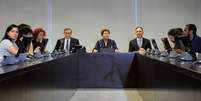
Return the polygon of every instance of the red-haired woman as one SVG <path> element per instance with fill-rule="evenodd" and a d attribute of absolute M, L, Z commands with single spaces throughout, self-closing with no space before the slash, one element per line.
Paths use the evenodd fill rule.
<path fill-rule="evenodd" d="M 41 53 L 44 53 L 45 49 L 48 39 L 46 38 L 47 34 L 45 30 L 42 28 L 37 28 L 34 30 L 33 37 L 34 37 L 33 42 L 33 50 L 37 50 L 33 52 L 38 52 L 39 49 Z"/>

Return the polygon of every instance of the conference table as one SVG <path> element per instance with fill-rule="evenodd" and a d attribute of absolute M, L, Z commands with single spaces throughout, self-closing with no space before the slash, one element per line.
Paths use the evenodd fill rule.
<path fill-rule="evenodd" d="M 127 82 L 126 87 L 143 88 L 162 89 L 199 89 L 200 91 L 201 85 L 201 69 L 200 64 L 193 64 L 196 62 L 190 61 L 181 61 L 181 60 L 177 58 L 173 58 L 165 57 L 157 55 L 148 55 L 144 56 L 142 55 L 136 54 L 131 67 L 128 74 Z"/>
<path fill-rule="evenodd" d="M 151 56 L 141 55 L 137 53 L 79 53 L 68 55 L 64 54 L 56 56 L 48 56 L 37 59 L 33 59 L 25 62 L 13 65 L 1 66 L 0 69 L 0 101 L 42 101 L 46 100 L 51 101 L 69 101 L 77 90 L 78 88 L 97 89 L 105 88 L 112 89 L 189 89 L 199 91 L 201 87 L 201 69 L 192 65 L 188 65 L 193 63 L 174 62 L 170 59 L 162 59 L 158 56 Z"/>

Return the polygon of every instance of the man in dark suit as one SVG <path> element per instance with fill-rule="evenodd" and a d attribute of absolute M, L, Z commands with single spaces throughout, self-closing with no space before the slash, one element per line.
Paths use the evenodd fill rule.
<path fill-rule="evenodd" d="M 146 51 L 147 49 L 151 49 L 151 44 L 149 40 L 143 37 L 144 33 L 144 31 L 142 27 L 139 27 L 135 28 L 135 31 L 137 38 L 134 39 L 130 41 L 129 46 L 129 52 L 140 51 Z"/>
<path fill-rule="evenodd" d="M 79 45 L 79 40 L 70 36 L 72 36 L 72 29 L 70 28 L 65 28 L 64 31 L 64 38 L 57 40 L 57 42 L 54 50 L 57 51 L 62 50 L 66 50 L 70 52 L 70 50 L 71 52 L 73 48 L 77 45 Z"/>

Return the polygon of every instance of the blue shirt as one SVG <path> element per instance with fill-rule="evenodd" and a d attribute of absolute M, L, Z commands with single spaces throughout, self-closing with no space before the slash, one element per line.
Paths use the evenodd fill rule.
<path fill-rule="evenodd" d="M 110 39 L 108 40 L 107 47 L 105 44 L 103 39 L 102 39 L 98 41 L 97 42 L 95 47 L 96 51 L 97 49 L 99 53 L 100 51 L 100 49 L 103 48 L 109 48 L 118 49 L 115 41 Z"/>
<path fill-rule="evenodd" d="M 201 37 L 200 37 L 196 35 L 195 35 L 191 41 L 192 46 L 192 50 L 195 52 L 197 52 L 201 53 Z"/>

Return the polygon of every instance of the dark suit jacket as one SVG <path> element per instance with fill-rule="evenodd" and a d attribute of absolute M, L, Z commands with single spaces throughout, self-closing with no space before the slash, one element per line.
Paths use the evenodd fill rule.
<path fill-rule="evenodd" d="M 118 49 L 115 41 L 111 39 L 108 40 L 108 45 L 106 47 L 104 42 L 103 39 L 102 39 L 98 41 L 97 42 L 94 49 L 98 50 L 99 53 L 100 51 L 100 49 L 103 48 L 111 48 L 115 50 L 116 49 Z"/>
<path fill-rule="evenodd" d="M 137 38 L 136 38 L 132 40 L 131 40 L 129 44 L 129 52 L 132 52 L 137 51 L 141 48 L 138 46 L 137 42 Z M 145 38 L 143 38 L 143 41 L 141 49 L 142 48 L 144 48 L 146 51 L 148 48 L 151 49 L 151 44 L 149 40 Z"/>
<path fill-rule="evenodd" d="M 65 40 L 64 38 L 57 40 L 57 42 L 54 50 L 58 51 L 59 50 L 64 50 L 64 46 Z M 70 51 L 72 51 L 72 49 L 74 46 L 79 45 L 79 40 L 75 38 L 71 38 L 70 45 Z"/>

